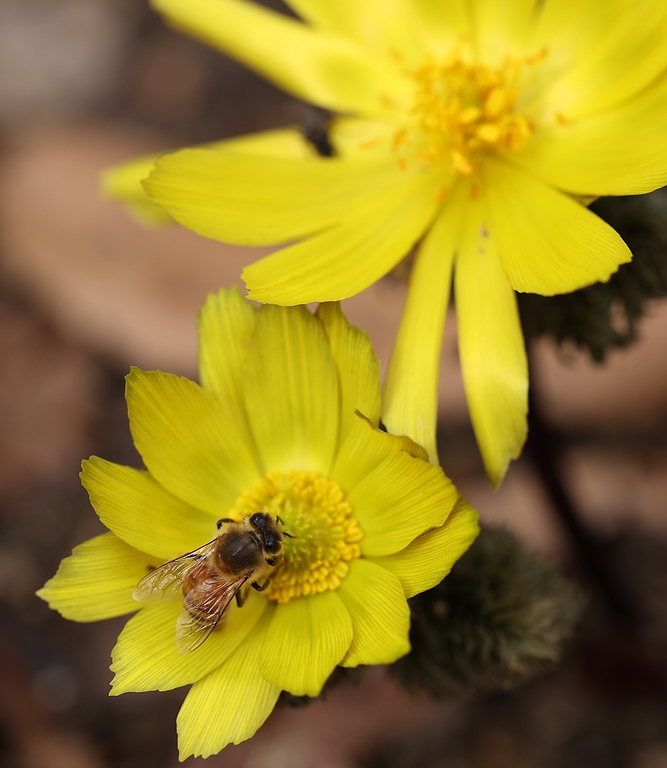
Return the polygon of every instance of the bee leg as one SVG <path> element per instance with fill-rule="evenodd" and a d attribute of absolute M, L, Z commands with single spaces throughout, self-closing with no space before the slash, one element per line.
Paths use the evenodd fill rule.
<path fill-rule="evenodd" d="M 235 595 L 236 602 L 238 607 L 241 608 L 245 603 L 249 593 L 249 585 L 246 579 L 236 592 Z"/>
<path fill-rule="evenodd" d="M 229 518 L 222 518 L 217 521 L 216 525 L 218 530 L 220 530 L 221 529 L 223 524 L 227 523 L 231 523 L 235 522 L 233 519 Z"/>
<path fill-rule="evenodd" d="M 269 576 L 264 584 L 260 584 L 254 580 L 250 586 L 257 592 L 262 592 L 267 589 L 272 579 L 275 575 L 278 568 L 276 568 Z"/>
<path fill-rule="evenodd" d="M 296 537 L 284 531 L 282 531 L 283 535 L 287 537 L 292 539 Z M 284 525 L 284 521 L 278 516 L 276 516 L 276 520 L 280 525 Z"/>

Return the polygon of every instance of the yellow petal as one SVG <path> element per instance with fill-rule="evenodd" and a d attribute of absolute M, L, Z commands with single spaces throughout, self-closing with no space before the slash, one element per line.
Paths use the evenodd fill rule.
<path fill-rule="evenodd" d="M 288 0 L 288 4 L 304 19 L 321 31 L 352 38 L 367 48 L 373 50 L 377 56 L 388 57 L 389 53 L 393 54 L 393 64 L 407 63 L 423 56 L 426 46 L 426 30 L 415 3 L 410 0 L 337 0 L 333 3 L 329 0 Z"/>
<path fill-rule="evenodd" d="M 387 458 L 397 452 L 398 446 L 387 433 L 375 428 L 373 424 L 359 414 L 355 414 L 356 418 L 351 421 L 349 430 L 346 439 L 341 445 L 329 475 L 336 482 L 348 493 L 354 489 L 367 475 L 381 464 Z"/>
<path fill-rule="evenodd" d="M 470 222 L 471 248 L 484 247 L 485 240 L 493 241 L 509 283 L 515 290 L 550 295 L 572 291 L 597 281 L 606 281 L 622 264 L 631 260 L 632 254 L 618 234 L 607 224 L 584 206 L 561 193 L 504 164 L 489 159 L 484 165 L 481 187 L 487 210 L 476 213 L 477 219 Z M 479 237 L 474 230 L 475 226 L 487 230 L 490 237 Z"/>
<path fill-rule="evenodd" d="M 91 503 L 104 525 L 129 545 L 162 560 L 171 559 L 201 546 L 216 536 L 215 521 L 208 515 L 186 504 L 168 492 L 153 479 L 149 473 L 113 463 L 94 456 L 84 462 L 80 480 L 89 494 Z"/>
<path fill-rule="evenodd" d="M 415 17 L 415 21 L 423 31 L 428 41 L 427 51 L 435 55 L 446 56 L 454 45 L 460 44 L 461 40 L 470 40 L 473 32 L 471 8 L 471 4 L 466 0 L 439 0 L 435 2 L 431 0 L 411 0 L 410 4 Z"/>
<path fill-rule="evenodd" d="M 265 647 L 272 641 L 266 634 L 266 617 L 256 627 L 243 644 L 216 669 L 193 685 L 181 708 L 177 720 L 177 725 L 180 759 L 184 760 L 190 756 L 208 757 L 218 752 L 231 743 L 237 744 L 251 737 L 271 713 L 280 693 L 280 688 L 263 677 L 259 670 Z"/>
<path fill-rule="evenodd" d="M 303 160 L 317 156 L 316 152 L 304 136 L 302 130 L 296 127 L 289 127 L 257 132 L 208 143 L 201 145 L 204 147 L 220 153 L 229 154 L 239 154 L 266 157 L 279 157 Z"/>
<path fill-rule="evenodd" d="M 266 641 L 260 664 L 261 671 L 265 678 L 284 690 L 298 696 L 318 696 L 325 682 L 347 651 L 352 641 L 352 621 L 344 604 L 335 592 L 324 592 L 308 597 L 296 597 L 283 605 L 277 607 L 266 636 Z"/>
<path fill-rule="evenodd" d="M 356 117 L 338 116 L 332 119 L 328 126 L 328 137 L 335 151 L 335 156 L 344 159 L 369 160 L 385 158 L 391 149 L 397 130 L 397 124 L 388 120 L 370 119 L 361 119 Z"/>
<path fill-rule="evenodd" d="M 396 435 L 391 435 L 392 439 L 397 441 L 401 450 L 414 458 L 418 458 L 425 461 L 428 461 L 428 455 L 425 449 L 410 438 L 404 435 L 394 436 Z"/>
<path fill-rule="evenodd" d="M 112 684 L 111 696 L 131 691 L 168 690 L 195 682 L 216 668 L 240 646 L 254 629 L 267 607 L 267 599 L 251 593 L 240 610 L 234 601 L 230 607 L 224 626 L 213 631 L 201 646 L 191 653 L 178 653 L 175 642 L 175 631 L 177 618 L 182 609 L 180 596 L 170 603 L 146 606 L 125 625 L 112 652 L 112 662 L 111 669 L 115 674 Z"/>
<path fill-rule="evenodd" d="M 172 223 L 172 219 L 168 212 L 162 207 L 151 202 L 147 197 L 141 185 L 141 180 L 149 175 L 161 153 L 152 153 L 104 170 L 100 179 L 103 193 L 108 199 L 120 201 L 125 204 L 129 212 L 135 216 L 141 223 L 157 226 Z"/>
<path fill-rule="evenodd" d="M 536 132 L 520 153 L 515 154 L 514 161 L 531 174 L 538 174 L 552 184 L 571 193 L 595 196 L 637 194 L 648 192 L 667 184 L 667 78 L 663 78 L 634 99 L 604 113 L 554 124 L 551 128 Z"/>
<path fill-rule="evenodd" d="M 209 295 L 198 316 L 200 378 L 203 388 L 216 395 L 221 402 L 232 405 L 235 411 L 240 414 L 239 427 L 242 432 L 244 442 L 250 444 L 252 439 L 244 408 L 243 390 L 245 385 L 245 370 L 248 346 L 255 327 L 256 315 L 256 308 L 243 297 L 237 286 Z"/>
<path fill-rule="evenodd" d="M 169 152 L 160 152 L 148 154 L 106 169 L 102 172 L 101 179 L 103 194 L 108 198 L 125 204 L 131 214 L 135 215 L 143 223 L 156 226 L 173 222 L 172 216 L 161 206 L 149 201 L 141 182 L 149 176 L 159 158 Z M 226 154 L 248 154 L 259 156 L 305 159 L 315 157 L 315 152 L 298 128 L 285 128 L 259 132 L 201 145 L 207 149 Z"/>
<path fill-rule="evenodd" d="M 391 456 L 402 451 L 411 456 L 428 461 L 425 451 L 404 436 L 394 436 L 378 428 L 369 420 L 358 412 L 352 421 L 346 438 L 339 450 L 329 475 L 337 483 L 348 493 L 350 492 L 375 469 Z"/>
<path fill-rule="evenodd" d="M 150 566 L 159 564 L 159 560 L 131 547 L 110 532 L 89 540 L 75 547 L 71 556 L 62 561 L 56 574 L 37 594 L 48 603 L 50 607 L 68 619 L 81 622 L 91 622 L 122 615 L 136 610 L 141 606 L 132 599 L 132 593 L 138 581 L 147 573 Z"/>
<path fill-rule="evenodd" d="M 242 274 L 251 298 L 261 301 L 288 305 L 316 301 L 335 301 L 355 295 L 387 273 L 408 253 L 427 228 L 438 206 L 436 174 L 418 171 L 402 173 L 396 164 L 389 185 L 366 200 L 359 200 L 351 208 L 342 224 L 275 253 L 246 268 Z"/>
<path fill-rule="evenodd" d="M 360 544 L 363 555 L 387 555 L 404 548 L 412 540 L 429 528 L 442 525 L 458 497 L 458 492 L 439 467 L 400 451 L 391 454 L 385 459 L 348 493 L 348 499 L 354 510 L 354 514 L 365 535 Z"/>
<path fill-rule="evenodd" d="M 473 33 L 475 50 L 486 65 L 500 66 L 508 54 L 508 50 L 513 51 L 527 52 L 532 40 L 533 19 L 535 8 L 540 3 L 536 0 L 505 0 L 501 3 L 496 0 L 474 0 L 469 4 Z"/>
<path fill-rule="evenodd" d="M 161 157 L 144 186 L 150 199 L 166 208 L 177 221 L 201 235 L 226 242 L 248 245 L 264 245 L 285 242 L 311 234 L 339 222 L 353 202 L 374 196 L 391 182 L 396 183 L 397 171 L 394 163 L 390 166 L 386 159 L 362 162 L 344 163 L 336 159 L 297 160 L 283 157 L 267 157 L 216 152 L 204 149 L 187 149 Z"/>
<path fill-rule="evenodd" d="M 359 419 L 354 411 L 359 411 L 375 425 L 379 424 L 380 412 L 380 365 L 369 338 L 362 330 L 349 324 L 338 303 L 323 303 L 317 308 L 316 317 L 321 322 L 327 336 L 333 358 L 337 368 L 340 391 L 340 410 L 341 416 L 338 446 L 343 444 L 354 422 Z"/>
<path fill-rule="evenodd" d="M 498 256 L 495 235 L 496 220 L 488 227 L 485 209 L 478 199 L 470 199 L 465 227 L 455 268 L 455 289 L 460 359 L 468 405 L 474 430 L 487 473 L 493 485 L 497 486 L 504 476 L 510 461 L 520 454 L 526 435 L 528 371 L 522 332 L 514 292 L 507 281 Z M 528 217 L 524 226 L 531 226 L 532 220 Z M 533 251 L 535 259 L 539 252 Z"/>
<path fill-rule="evenodd" d="M 438 401 L 438 381 L 443 330 L 449 301 L 453 262 L 460 234 L 460 221 L 465 200 L 459 190 L 453 190 L 443 210 L 421 245 L 411 272 L 407 298 L 398 332 L 385 378 L 383 392 L 383 422 L 391 433 L 408 436 L 426 449 L 432 463 L 438 463 L 436 436 Z"/>
<path fill-rule="evenodd" d="M 382 92 L 391 93 L 404 88 L 398 75 L 349 39 L 311 31 L 307 26 L 288 17 L 244 0 L 152 0 L 152 5 L 163 14 L 172 25 L 199 38 L 250 67 L 295 96 L 323 107 L 345 112 L 377 113 L 385 109 L 379 96 Z"/>
<path fill-rule="evenodd" d="M 593 115 L 621 105 L 639 93 L 664 73 L 667 66 L 667 55 L 665 51 L 665 37 L 667 33 L 667 4 L 651 0 L 638 0 L 632 3 L 622 0 L 577 3 L 568 0 L 558 3 L 546 2 L 536 35 L 539 39 L 543 39 L 549 48 L 549 57 L 566 61 L 562 74 L 544 95 L 545 102 L 552 105 L 571 120 Z"/>
<path fill-rule="evenodd" d="M 222 517 L 243 490 L 253 485 L 261 476 L 251 447 L 244 442 L 241 415 L 238 411 L 187 379 L 158 372 L 145 373 L 134 367 L 127 378 L 126 395 L 133 439 L 149 471 L 162 486 L 180 499 L 217 517 Z"/>
<path fill-rule="evenodd" d="M 407 598 L 436 586 L 450 571 L 454 564 L 468 548 L 479 533 L 478 514 L 461 495 L 444 524 L 421 535 L 402 550 L 392 555 L 368 558 L 373 562 L 392 572 L 399 580 Z"/>
<path fill-rule="evenodd" d="M 247 413 L 265 471 L 304 469 L 313 470 L 327 474 L 335 455 L 339 425 L 339 389 L 336 369 L 322 325 L 305 307 L 290 309 L 268 305 L 258 311 L 255 332 L 248 345 L 248 361 L 245 372 L 244 393 Z"/>
<path fill-rule="evenodd" d="M 392 663 L 410 651 L 409 633 L 410 623 L 410 612 L 400 580 L 390 571 L 364 559 L 359 559 L 350 563 L 350 571 L 337 592 L 351 616 L 354 633 L 351 646 L 342 662 L 343 667 L 355 667 L 361 664 L 367 665 Z"/>

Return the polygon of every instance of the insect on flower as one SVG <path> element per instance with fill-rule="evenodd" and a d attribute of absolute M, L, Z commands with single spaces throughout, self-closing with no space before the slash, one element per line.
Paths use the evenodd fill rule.
<path fill-rule="evenodd" d="M 174 599 L 182 586 L 183 608 L 177 620 L 175 638 L 177 650 L 181 653 L 189 653 L 199 648 L 215 629 L 224 625 L 225 615 L 234 597 L 241 608 L 250 586 L 260 593 L 267 588 L 272 577 L 283 562 L 283 536 L 294 538 L 280 528 L 281 519 L 262 512 L 255 512 L 239 522 L 225 517 L 217 522 L 219 533 L 216 538 L 199 548 L 163 564 L 141 579 L 132 596 L 139 602 L 152 603 L 169 602 Z"/>
<path fill-rule="evenodd" d="M 478 534 L 477 515 L 438 466 L 430 463 L 424 448 L 408 438 L 381 430 L 380 365 L 367 336 L 348 322 L 338 304 L 321 304 L 313 315 L 306 307 L 255 306 L 234 287 L 209 296 L 199 316 L 201 384 L 160 372 L 130 371 L 126 393 L 131 430 L 146 469 L 129 468 L 94 456 L 83 463 L 82 481 L 107 532 L 79 545 L 38 594 L 67 618 L 88 622 L 131 613 L 112 652 L 112 694 L 191 687 L 177 718 L 180 757 L 209 756 L 251 737 L 267 719 L 284 689 L 295 696 L 318 696 L 335 667 L 389 664 L 409 652 L 410 597 L 437 585 Z M 212 523 L 220 519 L 216 538 Z"/>

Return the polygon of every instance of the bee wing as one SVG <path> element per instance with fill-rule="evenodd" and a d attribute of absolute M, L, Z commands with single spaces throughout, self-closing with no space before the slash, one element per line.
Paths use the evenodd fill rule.
<path fill-rule="evenodd" d="M 224 616 L 232 600 L 248 579 L 245 574 L 231 579 L 220 577 L 213 579 L 209 578 L 205 595 L 198 595 L 197 604 L 190 606 L 195 616 L 185 606 L 177 618 L 175 640 L 178 653 L 189 653 L 200 647 L 213 631 L 224 620 Z M 184 594 L 184 604 L 187 600 L 188 596 Z"/>
<path fill-rule="evenodd" d="M 199 562 L 207 558 L 217 538 L 201 547 L 167 562 L 153 570 L 139 581 L 133 592 L 133 598 L 139 602 L 150 603 L 171 602 L 177 594 L 186 575 Z"/>

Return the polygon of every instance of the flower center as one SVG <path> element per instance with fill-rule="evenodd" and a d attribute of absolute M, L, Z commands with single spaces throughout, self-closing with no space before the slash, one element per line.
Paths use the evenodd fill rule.
<path fill-rule="evenodd" d="M 418 67 L 406 71 L 415 84 L 415 94 L 411 112 L 416 122 L 410 126 L 399 129 L 394 136 L 393 148 L 401 165 L 405 165 L 407 151 L 418 146 L 418 159 L 433 166 L 447 159 L 452 170 L 467 176 L 472 175 L 484 154 L 491 148 L 502 148 L 512 151 L 520 149 L 534 132 L 534 125 L 523 115 L 516 111 L 523 84 L 530 69 L 543 60 L 547 54 L 546 49 L 535 55 L 519 58 L 507 56 L 500 67 L 494 68 L 481 64 L 472 64 L 464 57 L 461 48 L 455 48 L 446 60 L 439 61 L 429 58 Z"/>
<path fill-rule="evenodd" d="M 272 471 L 252 489 L 241 494 L 230 511 L 230 516 L 238 520 L 255 511 L 262 511 L 280 518 L 282 530 L 289 535 L 284 538 L 284 563 L 274 573 L 265 595 L 278 603 L 287 603 L 290 599 L 303 595 L 310 595 L 337 589 L 349 571 L 348 562 L 361 556 L 359 544 L 363 537 L 363 533 L 340 486 L 315 472 L 302 471 Z"/>

